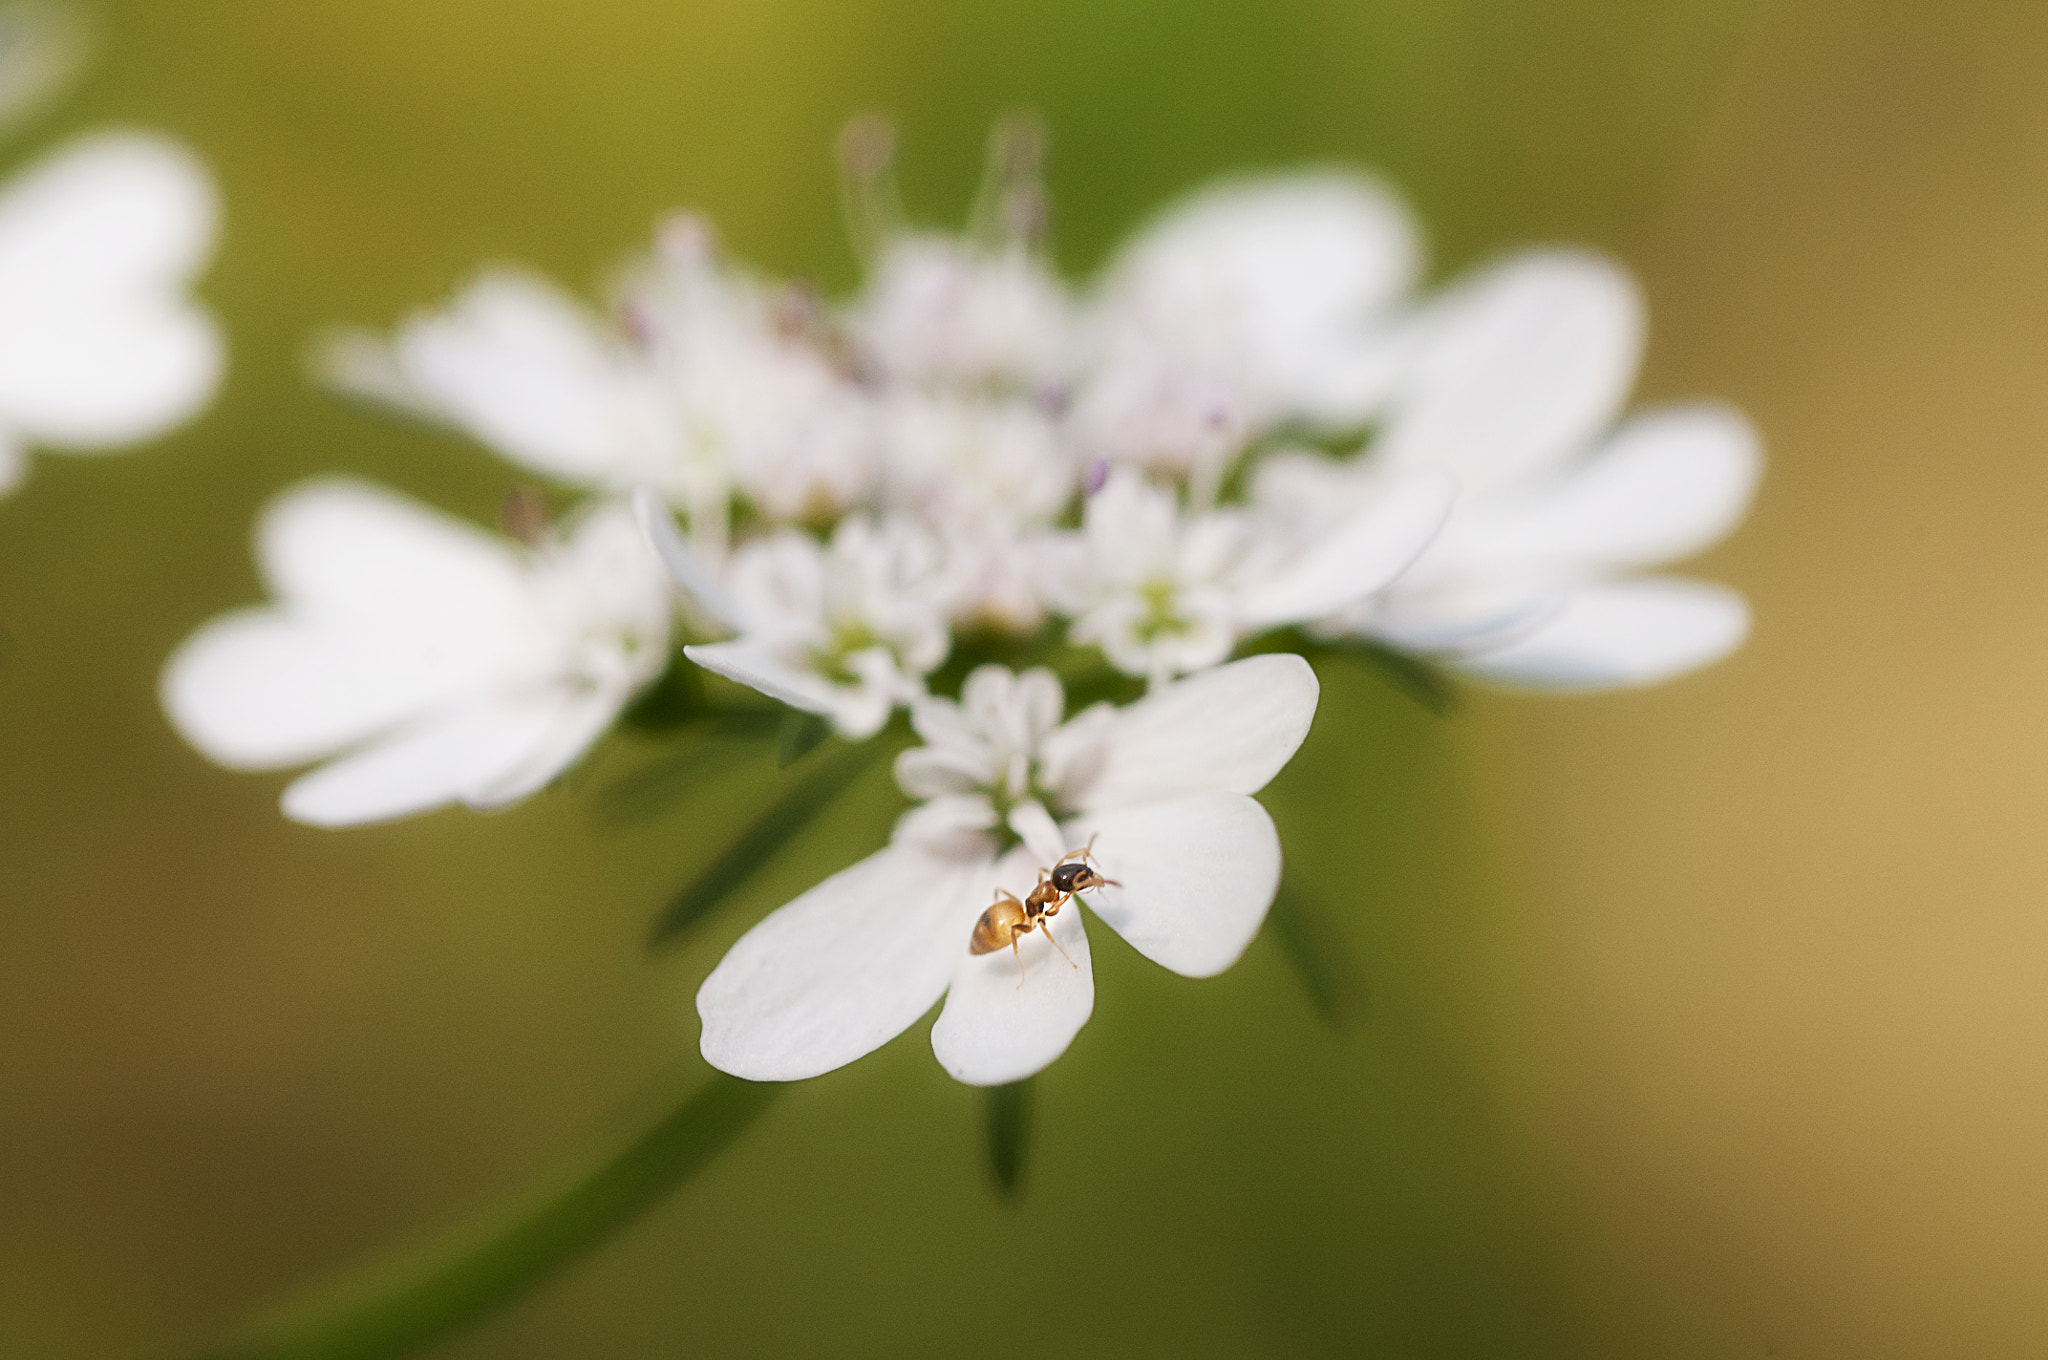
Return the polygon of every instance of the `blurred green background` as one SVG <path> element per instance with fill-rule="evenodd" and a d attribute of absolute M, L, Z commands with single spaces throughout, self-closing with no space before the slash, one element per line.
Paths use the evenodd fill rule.
<path fill-rule="evenodd" d="M 1268 937 L 1219 981 L 1178 980 L 1097 931 L 1097 1017 L 1041 1082 L 1027 1194 L 1007 1207 L 985 1185 L 976 1097 L 941 1075 L 920 1025 L 876 1056 L 788 1093 L 732 1152 L 628 1234 L 444 1353 L 456 1357 L 748 1355 L 2032 1356 L 2048 1351 L 2048 840 L 2048 458 L 2048 18 L 2037 5 L 1664 0 L 955 4 L 162 0 L 104 6 L 87 76 L 4 150 L 11 163 L 103 121 L 153 123 L 192 141 L 219 173 L 227 230 L 204 291 L 228 326 L 233 369 L 211 413 L 159 447 L 100 461 L 42 457 L 0 527 L 0 1355 L 162 1357 L 203 1342 L 287 1286 L 463 1213 L 637 1116 L 651 1079 L 696 1070 L 693 989 L 734 936 L 773 904 L 874 845 L 897 807 L 880 779 L 679 949 L 649 960 L 641 936 L 662 901 L 775 786 L 772 770 L 747 768 L 631 829 L 598 825 L 591 793 L 655 749 L 618 737 L 578 777 L 515 811 L 322 834 L 275 813 L 281 779 L 215 771 L 175 740 L 153 702 L 160 661 L 203 618 L 258 597 L 247 536 L 256 507 L 295 477 L 344 468 L 489 521 L 512 474 L 462 442 L 374 422 L 307 389 L 298 362 L 307 335 L 335 320 L 385 324 L 499 258 L 590 286 L 672 205 L 702 207 L 741 256 L 842 289 L 853 281 L 828 160 L 833 131 L 864 107 L 897 117 L 912 211 L 943 224 L 964 212 L 990 119 L 1022 103 L 1049 120 L 1060 258 L 1081 271 L 1162 200 L 1222 170 L 1338 159 L 1378 165 L 1413 196 L 1444 274 L 1512 244 L 1561 238 L 1610 248 L 1641 273 L 1653 320 L 1642 398 L 1720 395 L 1758 418 L 1772 462 L 1752 524 L 1699 569 L 1750 593 L 1759 628 L 1733 663 L 1648 693 L 1557 702 L 1475 694 L 1449 719 L 1427 715 L 1371 673 L 1331 667 L 1312 741 L 1267 797 L 1286 835 L 1290 881 L 1318 899 L 1364 981 L 1366 1010 L 1333 1035 Z"/>

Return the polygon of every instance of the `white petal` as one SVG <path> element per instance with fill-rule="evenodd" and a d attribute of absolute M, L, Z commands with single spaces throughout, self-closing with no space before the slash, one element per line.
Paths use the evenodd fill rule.
<path fill-rule="evenodd" d="M 391 820 L 458 801 L 473 788 L 488 788 L 511 775 L 544 743 L 563 712 L 558 702 L 483 699 L 455 705 L 301 777 L 285 790 L 282 807 L 289 818 L 317 826 L 335 827 Z"/>
<path fill-rule="evenodd" d="M 210 759 L 235 768 L 270 768 L 297 764 L 331 753 L 490 682 L 499 658 L 486 652 L 449 649 L 433 632 L 335 628 L 265 609 L 223 615 L 194 634 L 168 660 L 160 684 L 161 703 L 180 734 Z"/>
<path fill-rule="evenodd" d="M 703 1057 L 716 1068 L 750 1080 L 800 1080 L 837 1068 L 881 1046 L 927 1011 L 945 990 L 956 957 L 965 950 L 993 866 L 987 859 L 965 863 L 924 855 L 911 846 L 893 844 L 823 882 L 771 914 L 740 939 L 708 977 L 697 995 Z"/>
<path fill-rule="evenodd" d="M 1049 869 L 1068 852 L 1058 827 L 1043 805 L 1037 799 L 1026 799 L 1010 810 L 1007 820 L 1008 826 L 1021 840 L 1035 863 Z"/>
<path fill-rule="evenodd" d="M 1466 495 L 1483 494 L 1550 466 L 1589 444 L 1619 410 L 1633 381 L 1643 337 L 1642 304 L 1634 283 L 1619 265 L 1586 251 L 1538 250 L 1517 255 L 1455 286 L 1417 318 L 1413 368 L 1401 381 L 1377 451 L 1394 467 L 1442 466 L 1458 472 Z"/>
<path fill-rule="evenodd" d="M 1492 523 L 1472 525 L 1463 545 L 1468 555 L 1498 560 L 1538 560 L 1611 567 L 1651 565 L 1686 557 L 1715 543 L 1738 523 L 1747 509 L 1761 470 L 1760 444 L 1754 428 L 1739 413 L 1725 407 L 1699 406 L 1663 410 L 1639 416 L 1624 424 L 1593 459 L 1547 491 L 1502 510 Z"/>
<path fill-rule="evenodd" d="M 488 628 L 515 627 L 528 604 L 520 558 L 511 545 L 469 524 L 388 491 L 346 479 L 322 478 L 284 492 L 265 511 L 258 525 L 257 556 L 268 586 L 283 601 L 322 619 L 433 619 L 466 637 Z"/>
<path fill-rule="evenodd" d="M 210 400 L 224 366 L 224 347 L 213 321 L 195 305 L 170 296 L 128 299 L 89 299 L 52 313 L 22 312 L 0 321 L 0 414 L 33 440 L 72 453 L 108 451 L 159 435 L 196 414 Z"/>
<path fill-rule="evenodd" d="M 1170 332 L 1184 326 L 1226 328 L 1260 371 L 1257 379 L 1283 402 L 1322 407 L 1376 397 L 1377 379 L 1355 392 L 1361 375 L 1375 368 L 1360 349 L 1359 332 L 1408 288 L 1420 268 L 1420 235 L 1400 199 L 1376 180 L 1344 172 L 1310 172 L 1222 182 L 1171 208 L 1139 233 L 1111 266 L 1105 290 L 1110 306 L 1135 310 L 1149 324 Z M 1313 409 L 1309 415 L 1364 414 Z"/>
<path fill-rule="evenodd" d="M 538 471 L 572 480 L 615 484 L 653 475 L 648 460 L 660 426 L 654 408 L 607 337 L 577 302 L 541 279 L 501 269 L 482 275 L 443 312 L 416 317 L 402 328 L 395 346 L 409 382 L 452 418 L 504 455 Z"/>
<path fill-rule="evenodd" d="M 1062 829 L 1077 845 L 1094 838 L 1094 856 L 1104 875 L 1122 884 L 1093 890 L 1086 899 L 1093 912 L 1143 954 L 1175 972 L 1192 977 L 1214 976 L 1232 966 L 1255 936 L 1277 889 L 1281 868 L 1280 844 L 1270 817 L 1256 801 L 1242 794 L 1219 792 L 1159 803 L 1096 812 L 1072 820 Z"/>
<path fill-rule="evenodd" d="M 213 393 L 224 361 L 220 334 L 207 314 L 184 297 L 183 290 L 210 250 L 217 214 L 214 191 L 203 165 L 175 143 L 144 134 L 100 134 L 49 156 L 0 192 L 0 411 L 29 438 L 82 452 L 110 448 L 153 436 L 194 414 Z"/>
<path fill-rule="evenodd" d="M 934 1054 L 948 1073 L 961 1082 L 986 1086 L 1014 1082 L 1043 1069 L 1064 1052 L 1092 1012 L 1094 992 L 1087 936 L 1079 907 L 1070 902 L 1046 923 L 1058 948 L 1039 929 L 1019 940 L 1015 953 L 1007 948 L 978 957 L 968 952 L 966 939 L 960 939 L 944 1007 L 930 1034 Z M 997 876 L 1003 887 L 1021 897 L 1035 877 L 1026 853 L 1007 855 Z"/>
<path fill-rule="evenodd" d="M 677 528 L 669 505 L 651 488 L 644 486 L 634 489 L 632 500 L 635 516 L 676 586 L 711 618 L 739 632 L 747 627 L 743 610 L 718 581 Z"/>
<path fill-rule="evenodd" d="M 1456 478 L 1440 468 L 1397 477 L 1382 496 L 1374 497 L 1278 576 L 1245 593 L 1239 604 L 1240 621 L 1248 632 L 1320 618 L 1334 613 L 1387 585 L 1421 555 L 1449 516 L 1456 493 Z"/>
<path fill-rule="evenodd" d="M 828 717 L 836 714 L 838 703 L 834 686 L 813 671 L 799 669 L 781 661 L 768 647 L 744 640 L 686 646 L 685 657 L 698 665 L 792 707 Z"/>
<path fill-rule="evenodd" d="M 102 133 L 80 139 L 44 157 L 0 191 L 0 295 L 13 303 L 25 298 L 39 307 L 164 290 L 187 282 L 204 263 L 211 249 L 218 218 L 217 200 L 208 171 L 189 151 L 163 137 L 141 133 Z"/>
<path fill-rule="evenodd" d="M 444 422 L 449 416 L 413 384 L 390 341 L 374 331 L 355 326 L 334 326 L 317 333 L 307 349 L 306 366 L 312 381 L 337 393 L 422 420 Z"/>
<path fill-rule="evenodd" d="M 612 689 L 565 687 L 566 691 L 536 695 L 528 702 L 545 703 L 549 710 L 544 723 L 538 727 L 535 740 L 514 765 L 469 782 L 461 791 L 461 801 L 474 808 L 485 810 L 509 806 L 537 792 L 560 776 L 608 729 L 630 695 Z"/>
<path fill-rule="evenodd" d="M 1749 614 L 1743 598 L 1729 588 L 1673 578 L 1648 578 L 1586 586 L 1572 593 L 1559 613 L 1532 633 L 1503 648 L 1457 661 L 1460 670 L 1507 685 L 1563 691 L 1581 691 L 1655 684 L 1710 664 L 1732 652 L 1747 635 Z"/>
<path fill-rule="evenodd" d="M 1075 797 L 1078 808 L 1103 809 L 1214 790 L 1248 794 L 1262 788 L 1290 758 L 1305 737 L 1314 716 L 1319 687 L 1309 663 L 1292 654 L 1268 654 L 1242 659 L 1164 686 L 1118 713 L 1109 733 L 1101 770 Z"/>

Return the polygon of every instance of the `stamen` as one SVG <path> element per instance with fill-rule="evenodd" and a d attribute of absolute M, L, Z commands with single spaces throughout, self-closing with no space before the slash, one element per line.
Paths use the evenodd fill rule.
<path fill-rule="evenodd" d="M 890 241 L 902 232 L 903 215 L 894 176 L 895 130 L 880 114 L 866 113 L 853 117 L 841 131 L 838 141 L 838 157 L 841 169 L 842 203 L 847 229 L 857 255 L 870 270 L 876 266 Z"/>

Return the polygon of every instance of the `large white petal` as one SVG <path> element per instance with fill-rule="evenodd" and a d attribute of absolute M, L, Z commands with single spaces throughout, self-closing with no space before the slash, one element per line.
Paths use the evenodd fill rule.
<path fill-rule="evenodd" d="M 883 1045 L 929 1009 L 946 988 L 956 957 L 964 951 L 993 873 L 990 860 L 956 861 L 925 855 L 907 844 L 893 844 L 822 882 L 764 919 L 737 942 L 703 984 L 697 996 L 703 1056 L 716 1068 L 750 1080 L 800 1080 L 837 1068 Z"/>
<path fill-rule="evenodd" d="M 1291 757 L 1310 729 L 1320 689 L 1309 663 L 1293 654 L 1268 654 L 1242 659 L 1166 685 L 1116 714 L 1100 770 L 1074 798 L 1077 808 L 1104 809 L 1212 790 L 1249 794 L 1263 787 Z"/>
<path fill-rule="evenodd" d="M 959 940 L 945 1005 L 930 1034 L 934 1054 L 949 1074 L 965 1083 L 987 1086 L 1014 1082 L 1043 1069 L 1064 1052 L 1092 1012 L 1094 992 L 1088 942 L 1080 908 L 1071 901 L 1046 923 L 1059 949 L 1038 929 L 1018 942 L 1015 953 L 1007 948 L 978 957 L 968 952 L 966 939 Z M 1031 854 L 1014 852 L 1005 857 L 996 875 L 1002 886 L 1021 898 L 1036 877 Z"/>
<path fill-rule="evenodd" d="M 1096 915 L 1147 957 L 1186 977 L 1212 977 L 1231 966 L 1254 938 L 1277 890 L 1281 869 L 1280 842 L 1269 815 L 1255 800 L 1238 793 L 1215 792 L 1165 802 L 1099 811 L 1073 819 L 1062 828 L 1078 845 L 1094 837 L 1094 856 L 1104 874 L 1122 884 L 1093 890 L 1086 899 Z"/>
<path fill-rule="evenodd" d="M 467 638 L 490 628 L 505 629 L 524 619 L 528 602 L 521 560 L 512 545 L 470 525 L 391 492 L 347 479 L 322 478 L 286 491 L 265 510 L 257 530 L 257 556 L 267 585 L 285 603 L 322 619 L 430 619 Z"/>
<path fill-rule="evenodd" d="M 1593 459 L 1549 489 L 1480 518 L 1461 534 L 1463 551 L 1471 557 L 1504 561 L 1530 560 L 1612 567 L 1650 565 L 1686 557 L 1715 543 L 1738 523 L 1747 509 L 1761 471 L 1761 447 L 1753 426 L 1738 412 L 1721 406 L 1692 406 L 1646 413 L 1624 424 Z"/>
<path fill-rule="evenodd" d="M 498 658 L 485 652 L 451 648 L 434 631 L 335 627 L 267 609 L 234 612 L 208 624 L 183 643 L 166 664 L 160 687 L 161 702 L 179 734 L 212 760 L 236 768 L 268 768 L 297 764 L 332 753 L 487 683 L 495 675 Z"/>
<path fill-rule="evenodd" d="M 1417 317 L 1411 369 L 1399 382 L 1377 451 L 1392 467 L 1444 466 L 1458 472 L 1466 495 L 1482 495 L 1549 467 L 1588 445 L 1618 412 L 1633 382 L 1642 344 L 1643 307 L 1633 280 L 1619 265 L 1589 252 L 1550 249 L 1522 252 L 1456 285 Z"/>
<path fill-rule="evenodd" d="M 1361 504 L 1359 510 L 1278 575 L 1242 595 L 1238 611 L 1242 627 L 1251 632 L 1328 616 L 1385 586 L 1416 560 L 1446 522 L 1456 495 L 1456 478 L 1446 470 L 1430 469 L 1396 477 L 1383 494 Z"/>
<path fill-rule="evenodd" d="M 574 300 L 540 279 L 501 269 L 482 275 L 443 312 L 415 317 L 402 328 L 395 345 L 399 360 L 412 385 L 477 437 L 510 458 L 536 470 L 574 481 L 614 484 L 655 475 L 648 459 L 660 425 L 653 404 L 594 320 Z"/>
<path fill-rule="evenodd" d="M 339 827 L 395 819 L 461 800 L 473 788 L 490 788 L 524 765 L 563 716 L 561 703 L 530 699 L 522 701 L 491 697 L 456 703 L 299 778 L 285 789 L 282 806 L 288 817 L 316 826 Z"/>
<path fill-rule="evenodd" d="M 1172 327 L 1181 319 L 1226 326 L 1242 341 L 1267 382 L 1318 381 L 1325 365 L 1353 360 L 1343 348 L 1412 282 L 1418 272 L 1421 250 L 1418 230 L 1399 198 L 1378 181 L 1351 173 L 1325 171 L 1224 181 L 1170 208 L 1140 232 L 1110 266 L 1105 291 L 1110 307 L 1136 307 L 1151 324 Z"/>
<path fill-rule="evenodd" d="M 1560 611 L 1537 629 L 1503 648 L 1460 659 L 1456 664 L 1468 673 L 1507 685 L 1561 691 L 1582 691 L 1655 684 L 1710 664 L 1732 652 L 1747 635 L 1750 614 L 1741 595 L 1724 587 L 1682 579 L 1649 578 L 1589 585 L 1572 592 Z"/>

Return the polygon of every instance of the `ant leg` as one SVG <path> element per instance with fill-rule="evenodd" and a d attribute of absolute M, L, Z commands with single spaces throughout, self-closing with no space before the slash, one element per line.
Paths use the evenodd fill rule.
<path fill-rule="evenodd" d="M 1069 963 L 1072 968 L 1078 970 L 1078 965 L 1067 953 L 1054 936 L 1052 932 L 1050 921 L 1046 921 L 1043 928 L 1048 940 L 1053 946 Z"/>
<path fill-rule="evenodd" d="M 1020 971 L 1020 979 L 1017 989 L 1021 990 L 1026 977 L 1025 969 L 1022 963 L 1018 943 L 1020 936 L 1017 932 L 1013 932 L 1012 941 L 1013 956 L 1016 960 Z"/>

